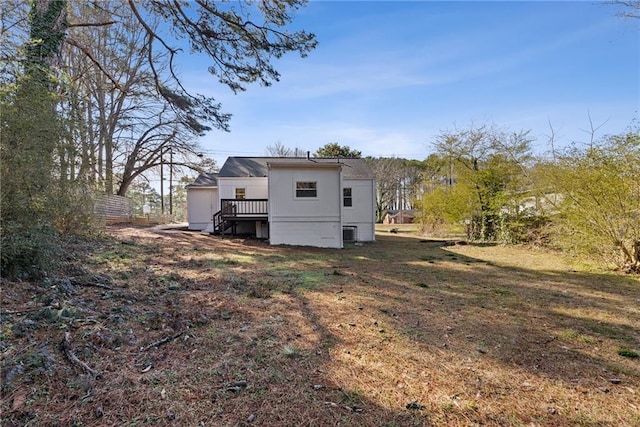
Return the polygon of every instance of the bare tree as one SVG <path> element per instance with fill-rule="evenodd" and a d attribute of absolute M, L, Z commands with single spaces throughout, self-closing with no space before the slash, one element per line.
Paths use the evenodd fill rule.
<path fill-rule="evenodd" d="M 376 203 L 376 221 L 381 222 L 384 214 L 387 210 L 396 208 L 401 186 L 401 182 L 403 174 L 403 159 L 393 158 L 366 158 L 366 162 L 370 166 L 376 177 L 377 186 Z"/>
<path fill-rule="evenodd" d="M 272 145 L 267 146 L 265 151 L 268 156 L 277 157 L 301 157 L 305 155 L 305 150 L 301 148 L 291 148 L 284 145 L 281 141 L 278 141 Z"/>
<path fill-rule="evenodd" d="M 614 0 L 606 2 L 611 5 L 616 6 L 620 9 L 619 16 L 626 18 L 640 19 L 640 0 Z"/>
<path fill-rule="evenodd" d="M 25 46 L 29 36 L 28 15 L 28 3 L 20 0 L 4 0 L 0 9 L 0 83 L 6 83 L 15 82 L 22 69 L 21 66 Z"/>
<path fill-rule="evenodd" d="M 106 3 L 97 9 L 94 5 L 78 4 L 72 9 L 72 19 L 86 23 L 71 27 L 68 38 L 74 40 L 75 46 L 67 45 L 66 57 L 68 62 L 67 72 L 71 77 L 67 102 L 69 113 L 78 119 L 71 121 L 71 125 L 79 128 L 77 141 L 69 147 L 78 147 L 77 152 L 81 152 L 79 171 L 80 175 L 95 176 L 100 187 L 110 194 L 125 195 L 130 184 L 140 175 L 151 169 L 162 165 L 164 154 L 176 155 L 176 162 L 171 162 L 171 168 L 194 163 L 195 154 L 199 151 L 195 137 L 207 128 L 195 118 L 185 114 L 179 114 L 155 91 L 155 79 L 145 58 L 147 53 L 146 30 L 140 27 L 133 13 L 126 8 L 118 13 L 118 22 L 108 21 L 116 13 L 107 9 L 111 4 Z M 82 52 L 75 49 L 76 45 L 86 46 Z"/>

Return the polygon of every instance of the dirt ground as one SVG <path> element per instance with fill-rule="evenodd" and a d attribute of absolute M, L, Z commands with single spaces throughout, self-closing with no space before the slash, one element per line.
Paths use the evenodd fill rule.
<path fill-rule="evenodd" d="M 111 226 L 100 239 L 71 241 L 64 268 L 50 277 L 34 281 L 2 282 L 0 321 L 2 369 L 1 424 L 5 426 L 252 426 L 640 426 L 640 278 L 607 272 L 578 270 L 559 255 L 522 247 L 458 244 L 401 233 L 379 233 L 376 242 L 349 246 L 342 250 L 270 246 L 259 240 L 222 238 L 176 229 L 166 230 Z"/>

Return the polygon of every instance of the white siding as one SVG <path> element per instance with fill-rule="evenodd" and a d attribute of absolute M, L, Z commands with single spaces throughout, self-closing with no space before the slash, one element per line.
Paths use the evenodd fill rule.
<path fill-rule="evenodd" d="M 221 199 L 235 199 L 235 188 L 246 188 L 246 199 L 268 199 L 268 177 L 254 177 L 232 178 L 227 177 L 223 178 L 218 177 L 219 197 Z"/>
<path fill-rule="evenodd" d="M 187 212 L 188 228 L 191 230 L 202 230 L 206 229 L 208 225 L 212 223 L 213 214 L 219 210 L 218 192 L 218 188 L 207 187 L 201 188 L 193 187 L 187 189 Z"/>
<path fill-rule="evenodd" d="M 341 235 L 341 227 L 339 222 L 315 221 L 294 222 L 290 221 L 272 221 L 269 226 L 270 239 L 270 244 L 275 245 L 287 245 L 310 246 L 329 248 L 342 248 Z"/>
<path fill-rule="evenodd" d="M 269 176 L 269 222 L 270 244 L 279 244 L 302 245 L 338 248 L 342 248 L 341 204 L 340 171 L 339 167 L 312 167 L 308 168 L 275 166 L 270 169 Z M 304 198 L 296 197 L 296 181 L 317 182 L 317 198 Z"/>
<path fill-rule="evenodd" d="M 342 223 L 343 226 L 353 226 L 357 227 L 357 241 L 375 241 L 375 181 L 362 179 L 345 179 L 343 182 L 343 188 L 352 188 L 352 207 L 343 207 L 342 212 L 343 216 Z"/>

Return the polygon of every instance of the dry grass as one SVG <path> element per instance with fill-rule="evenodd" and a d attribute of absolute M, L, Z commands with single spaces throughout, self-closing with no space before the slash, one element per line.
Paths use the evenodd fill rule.
<path fill-rule="evenodd" d="M 60 277 L 80 278 L 70 287 L 58 281 L 2 284 L 2 425 L 46 425 L 315 426 L 419 426 L 426 425 L 627 426 L 640 425 L 640 361 L 626 356 L 640 351 L 640 280 L 636 277 L 573 270 L 560 257 L 519 247 L 447 245 L 406 234 L 380 233 L 376 243 L 336 250 L 266 246 L 262 242 L 221 239 L 189 232 L 111 228 L 113 238 L 79 245 Z M 66 359 L 59 346 L 66 331 L 71 333 L 73 350 L 79 359 L 102 374 L 97 379 Z"/>

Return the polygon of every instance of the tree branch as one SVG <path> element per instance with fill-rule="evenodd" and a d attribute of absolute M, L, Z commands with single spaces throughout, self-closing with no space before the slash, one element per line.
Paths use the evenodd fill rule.
<path fill-rule="evenodd" d="M 114 78 L 102 65 L 93 55 L 90 50 L 86 47 L 82 45 L 74 39 L 70 37 L 66 37 L 65 40 L 68 44 L 77 48 L 81 50 L 99 69 L 114 85 L 117 88 L 122 92 L 124 91 L 121 85 Z"/>
<path fill-rule="evenodd" d="M 95 27 L 108 26 L 117 23 L 117 21 L 106 21 L 108 22 L 90 23 L 72 23 L 68 24 L 68 28 L 83 27 Z"/>
<path fill-rule="evenodd" d="M 182 330 L 174 335 L 170 336 L 164 338 L 154 342 L 144 347 L 140 348 L 140 352 L 145 352 L 153 348 L 156 348 L 173 340 L 183 335 L 184 333 Z"/>
<path fill-rule="evenodd" d="M 101 376 L 100 372 L 97 371 L 88 366 L 85 362 L 83 362 L 75 355 L 71 349 L 71 335 L 69 332 L 65 332 L 63 341 L 61 345 L 64 353 L 67 358 L 71 363 L 80 367 L 84 372 L 89 374 L 96 378 L 100 378 Z"/>

